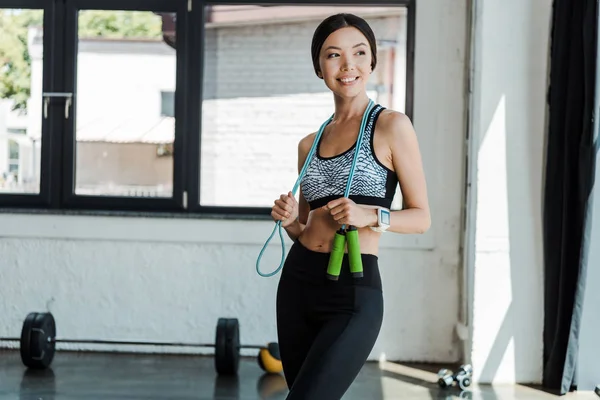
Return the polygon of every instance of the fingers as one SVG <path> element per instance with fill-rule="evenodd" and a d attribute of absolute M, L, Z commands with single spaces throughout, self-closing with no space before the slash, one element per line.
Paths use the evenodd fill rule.
<path fill-rule="evenodd" d="M 328 211 L 330 214 L 334 219 L 334 220 L 338 220 L 341 218 L 349 216 L 350 212 L 351 212 L 351 208 L 350 204 L 341 204 L 331 208 L 328 204 L 325 206 Z"/>
<path fill-rule="evenodd" d="M 331 215 L 333 220 L 339 224 L 343 225 L 347 225 L 352 222 L 353 208 L 354 202 L 347 198 L 338 198 L 327 203 L 327 204 L 321 208 L 325 210 Z"/>
<path fill-rule="evenodd" d="M 271 215 L 274 220 L 279 220 L 284 221 L 292 216 L 297 208 L 298 204 L 290 191 L 287 195 L 282 194 L 279 199 L 274 200 L 274 205 L 272 209 Z"/>
<path fill-rule="evenodd" d="M 294 209 L 294 205 L 284 199 L 276 199 L 274 203 L 275 205 L 274 210 L 283 215 L 292 213 Z"/>
<path fill-rule="evenodd" d="M 273 211 L 272 209 L 271 215 L 274 221 L 285 221 L 289 216 L 289 214 L 286 216 L 287 213 L 283 213 L 279 212 L 274 209 Z"/>
<path fill-rule="evenodd" d="M 329 211 L 338 210 L 346 208 L 350 208 L 354 203 L 353 201 L 348 198 L 342 197 L 337 199 L 336 199 L 329 202 L 325 205 L 322 208 Z"/>

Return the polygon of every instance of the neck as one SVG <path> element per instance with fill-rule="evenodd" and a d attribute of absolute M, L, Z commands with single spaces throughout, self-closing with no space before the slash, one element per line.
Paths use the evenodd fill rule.
<path fill-rule="evenodd" d="M 338 96 L 335 96 L 335 105 L 334 122 L 345 122 L 354 119 L 358 117 L 361 118 L 370 100 L 365 91 L 359 95 L 353 98 L 342 98 Z"/>

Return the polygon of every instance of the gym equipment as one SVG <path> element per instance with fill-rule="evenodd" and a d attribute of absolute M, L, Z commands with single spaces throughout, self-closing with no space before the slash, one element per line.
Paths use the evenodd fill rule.
<path fill-rule="evenodd" d="M 457 383 L 461 390 L 464 390 L 471 385 L 472 377 L 473 370 L 471 365 L 467 364 L 459 366 L 457 372 L 453 374 L 451 370 L 445 369 L 441 369 L 438 373 L 438 384 L 440 387 L 445 389 L 453 386 L 455 381 Z"/>
<path fill-rule="evenodd" d="M 344 224 L 335 234 L 333 249 L 330 256 L 327 273 L 328 278 L 332 280 L 338 279 L 341 268 L 346 241 L 348 241 L 348 249 L 351 273 L 354 277 L 358 278 L 363 276 L 362 261 L 359 245 L 357 228 L 349 226 L 347 230 Z M 256 271 L 262 277 L 271 277 L 280 271 L 283 266 L 285 259 L 285 245 L 281 225 L 281 221 L 277 221 L 270 235 L 266 241 L 258 256 L 256 263 Z M 260 262 L 266 248 L 274 235 L 276 230 L 278 230 L 281 243 L 281 257 L 280 264 L 276 270 L 270 273 L 262 273 L 260 270 Z M 348 197 L 362 139 L 368 117 L 375 103 L 370 99 L 362 118 L 359 134 L 357 139 L 355 153 L 348 180 L 344 197 Z M 315 152 L 321 136 L 325 128 L 331 121 L 334 115 L 331 115 L 321 126 L 318 131 L 306 158 L 304 165 L 299 174 L 291 192 L 295 195 L 302 179 Z"/>
<path fill-rule="evenodd" d="M 241 345 L 239 338 L 239 321 L 235 318 L 219 318 L 217 324 L 214 344 L 202 343 L 180 343 L 129 341 L 104 340 L 68 339 L 57 339 L 56 334 L 56 324 L 52 313 L 43 313 L 31 312 L 26 317 L 23 324 L 20 338 L 1 337 L 0 341 L 20 341 L 20 354 L 23 364 L 30 369 L 41 370 L 48 368 L 53 360 L 56 348 L 56 343 L 93 344 L 133 345 L 154 346 L 189 347 L 215 347 L 215 369 L 219 375 L 236 375 L 239 367 L 240 352 L 242 348 L 259 350 L 259 357 L 262 361 L 261 368 L 268 372 L 281 370 L 273 359 L 279 360 L 279 348 L 277 342 L 270 343 L 266 346 L 254 345 Z"/>
<path fill-rule="evenodd" d="M 327 271 L 327 278 L 331 280 L 338 280 L 340 272 L 346 244 L 348 248 L 348 252 L 350 271 L 353 277 L 358 278 L 363 277 L 363 267 L 357 228 L 350 225 L 347 229 L 345 224 L 336 232 Z M 360 150 L 368 117 L 375 103 L 371 99 L 363 115 L 359 132 L 355 148 L 355 152 L 350 170 L 344 196 L 348 199 L 349 195 L 354 173 Z"/>
<path fill-rule="evenodd" d="M 466 390 L 466 388 L 470 386 L 472 377 L 472 365 L 463 365 L 459 367 L 459 368 L 454 378 L 459 385 L 462 390 Z"/>
<path fill-rule="evenodd" d="M 279 347 L 277 343 L 272 342 L 267 345 L 267 348 L 260 349 L 257 359 L 260 368 L 270 374 L 279 374 L 283 370 Z"/>
<path fill-rule="evenodd" d="M 453 385 L 454 381 L 454 377 L 452 371 L 447 369 L 441 369 L 438 373 L 438 385 L 442 388 L 447 388 Z"/>

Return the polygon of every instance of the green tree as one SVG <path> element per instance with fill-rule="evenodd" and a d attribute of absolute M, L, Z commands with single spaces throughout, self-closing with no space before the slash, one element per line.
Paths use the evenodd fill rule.
<path fill-rule="evenodd" d="M 28 28 L 35 26 L 43 26 L 43 10 L 18 10 L 0 9 L 0 98 L 10 99 L 14 101 L 13 109 L 18 110 L 23 113 L 27 113 L 27 101 L 30 96 L 31 61 L 28 49 Z M 95 38 L 100 37 L 109 39 L 130 38 L 139 38 L 159 40 L 162 36 L 162 21 L 160 16 L 150 12 L 124 11 L 86 10 L 79 13 L 78 23 L 79 38 Z"/>
<path fill-rule="evenodd" d="M 0 98 L 9 98 L 14 100 L 15 104 L 14 108 L 24 111 L 26 111 L 26 102 L 30 95 L 30 59 L 27 44 L 28 27 L 42 24 L 43 15 L 41 11 L 33 10 L 25 10 L 18 12 L 14 10 L 0 10 L 0 59 L 1 63 L 0 74 Z"/>
<path fill-rule="evenodd" d="M 88 10 L 79 13 L 79 38 L 87 37 L 128 38 L 136 38 L 159 39 L 162 37 L 162 20 L 160 16 L 151 12 L 129 11 L 118 11 Z"/>

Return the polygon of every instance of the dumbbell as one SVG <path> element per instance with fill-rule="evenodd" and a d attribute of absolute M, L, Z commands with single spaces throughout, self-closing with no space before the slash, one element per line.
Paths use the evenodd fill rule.
<path fill-rule="evenodd" d="M 471 365 L 466 364 L 460 366 L 456 373 L 453 374 L 451 370 L 445 369 L 441 369 L 438 373 L 438 385 L 442 388 L 446 389 L 452 386 L 454 382 L 457 382 L 461 390 L 464 390 L 471 385 L 472 375 L 473 370 Z"/>
<path fill-rule="evenodd" d="M 467 364 L 468 365 L 461 365 L 458 370 L 455 376 L 455 380 L 459 385 L 462 390 L 464 390 L 471 385 L 472 374 L 473 370 L 472 371 L 472 366 Z"/>
<path fill-rule="evenodd" d="M 23 364 L 30 369 L 47 369 L 51 364 L 54 357 L 56 343 L 89 344 L 98 344 L 183 347 L 210 347 L 215 348 L 215 367 L 218 375 L 232 375 L 237 374 L 239 365 L 240 349 L 244 348 L 253 349 L 258 349 L 259 366 L 268 373 L 280 373 L 282 369 L 278 345 L 275 341 L 266 346 L 256 345 L 241 345 L 239 339 L 239 321 L 234 318 L 219 318 L 217 324 L 214 344 L 154 342 L 104 340 L 58 339 L 56 335 L 56 324 L 52 313 L 40 313 L 32 312 L 27 315 L 23 324 L 20 338 L 0 338 L 0 341 L 20 341 L 20 353 Z"/>
<path fill-rule="evenodd" d="M 454 377 L 452 371 L 447 369 L 441 369 L 438 373 L 438 385 L 442 388 L 447 388 L 453 385 L 454 379 Z"/>

